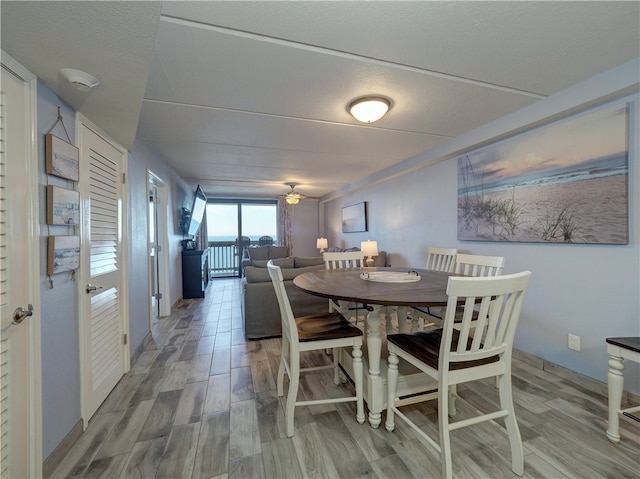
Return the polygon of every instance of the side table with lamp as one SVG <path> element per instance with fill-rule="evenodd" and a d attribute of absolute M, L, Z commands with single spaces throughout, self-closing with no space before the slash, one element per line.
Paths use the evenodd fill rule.
<path fill-rule="evenodd" d="M 373 256 L 378 256 L 379 252 L 378 253 L 378 248 L 377 241 L 368 240 L 361 242 L 361 250 L 366 258 L 367 256 L 366 263 L 367 267 L 372 267 L 374 262 Z"/>

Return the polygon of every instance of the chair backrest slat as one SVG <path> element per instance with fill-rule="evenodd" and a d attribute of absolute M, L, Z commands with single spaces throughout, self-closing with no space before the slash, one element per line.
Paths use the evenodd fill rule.
<path fill-rule="evenodd" d="M 454 272 L 455 261 L 458 250 L 454 248 L 447 248 L 429 247 L 427 253 L 427 260 L 425 269 L 435 271 L 446 272 L 450 273 Z"/>
<path fill-rule="evenodd" d="M 449 297 L 443 327 L 443 338 L 440 351 L 440 365 L 448 371 L 450 362 L 471 361 L 511 352 L 516 329 L 519 319 L 525 294 L 529 284 L 531 275 L 529 271 L 519 273 L 493 277 L 450 277 L 447 290 Z M 464 300 L 464 310 L 461 324 L 455 310 Z M 458 343 L 452 352 L 451 350 L 454 334 L 454 322 L 458 337 Z"/>
<path fill-rule="evenodd" d="M 281 315 L 282 333 L 285 336 L 293 343 L 297 343 L 299 338 L 296 323 L 284 284 L 281 268 L 273 264 L 272 260 L 269 260 L 267 264 L 268 272 L 273 284 Z"/>
<path fill-rule="evenodd" d="M 365 266 L 364 261 L 364 253 L 361 251 L 350 251 L 346 252 L 327 252 L 323 253 L 323 260 L 324 260 L 326 269 L 339 269 L 343 268 L 350 269 L 360 268 Z"/>
<path fill-rule="evenodd" d="M 457 253 L 456 257 L 454 273 L 475 277 L 481 277 L 500 276 L 503 271 L 505 263 L 505 257 L 499 256 L 486 256 Z"/>

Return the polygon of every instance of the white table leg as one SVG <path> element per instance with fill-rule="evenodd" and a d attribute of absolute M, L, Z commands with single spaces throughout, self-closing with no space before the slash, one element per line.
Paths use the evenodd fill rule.
<path fill-rule="evenodd" d="M 608 388 L 608 428 L 606 432 L 609 441 L 616 443 L 620 442 L 619 427 L 619 412 L 621 408 L 621 403 L 624 383 L 623 368 L 624 370 L 623 358 L 610 354 L 608 377 L 607 376 Z"/>
<path fill-rule="evenodd" d="M 398 329 L 400 333 L 406 333 L 410 332 L 408 328 L 407 313 L 407 306 L 397 306 L 397 313 Z"/>
<path fill-rule="evenodd" d="M 369 368 L 367 376 L 367 393 L 370 425 L 375 428 L 379 427 L 381 420 L 381 414 L 383 407 L 386 391 L 384 391 L 380 370 L 382 346 L 382 339 L 380 330 L 381 320 L 380 312 L 383 306 L 373 305 L 373 310 L 367 314 L 367 338 L 368 362 Z"/>

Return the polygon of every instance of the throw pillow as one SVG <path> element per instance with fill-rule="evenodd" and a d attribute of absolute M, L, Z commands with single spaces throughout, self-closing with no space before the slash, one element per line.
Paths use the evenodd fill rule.
<path fill-rule="evenodd" d="M 248 255 L 251 260 L 269 260 L 269 246 L 264 246 L 262 247 L 253 247 L 247 248 Z"/>
<path fill-rule="evenodd" d="M 380 251 L 378 256 L 373 256 L 372 258 L 374 262 L 373 261 L 373 266 L 376 267 L 383 267 L 387 266 L 387 253 L 384 251 Z"/>
<path fill-rule="evenodd" d="M 283 269 L 290 269 L 294 268 L 294 258 L 292 257 L 286 257 L 282 258 L 274 259 L 272 261 L 275 266 L 278 266 Z"/>
<path fill-rule="evenodd" d="M 280 258 L 272 260 L 274 265 L 280 267 L 284 269 L 289 269 L 294 268 L 294 257 L 287 257 L 285 258 Z M 266 268 L 269 260 L 253 260 L 251 264 L 252 266 L 262 268 Z"/>

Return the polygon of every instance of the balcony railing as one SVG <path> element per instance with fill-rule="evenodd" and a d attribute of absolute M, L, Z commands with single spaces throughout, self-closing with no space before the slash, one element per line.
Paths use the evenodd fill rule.
<path fill-rule="evenodd" d="M 208 244 L 209 247 L 208 252 L 209 258 L 210 276 L 237 276 L 239 270 L 238 243 L 234 241 L 210 241 Z"/>
<path fill-rule="evenodd" d="M 253 246 L 259 246 L 259 240 L 250 240 L 241 242 L 235 241 L 208 241 L 209 268 L 211 277 L 236 276 L 240 275 L 241 262 L 244 255 L 244 249 Z"/>

